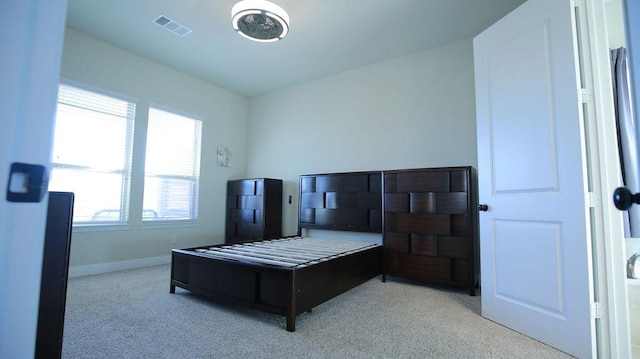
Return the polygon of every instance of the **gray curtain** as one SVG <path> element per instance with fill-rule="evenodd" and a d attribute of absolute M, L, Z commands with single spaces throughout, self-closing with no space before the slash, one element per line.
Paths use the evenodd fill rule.
<path fill-rule="evenodd" d="M 621 176 L 624 184 L 632 193 L 636 193 L 640 192 L 638 152 L 636 133 L 636 124 L 634 120 L 630 95 L 629 78 L 629 73 L 627 65 L 627 50 L 623 48 L 611 50 L 611 65 L 615 107 L 620 159 L 622 170 Z M 640 237 L 640 206 L 636 205 L 630 208 L 625 214 L 625 237 Z"/>

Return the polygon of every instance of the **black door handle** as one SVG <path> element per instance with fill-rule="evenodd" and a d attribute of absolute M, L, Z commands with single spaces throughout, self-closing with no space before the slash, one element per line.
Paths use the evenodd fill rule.
<path fill-rule="evenodd" d="M 624 187 L 620 187 L 615 190 L 613 196 L 613 200 L 615 205 L 619 210 L 623 210 L 625 211 L 629 209 L 633 204 L 640 204 L 640 193 L 632 194 L 628 189 Z"/>
<path fill-rule="evenodd" d="M 481 211 L 488 211 L 488 205 L 486 204 L 479 204 L 478 206 L 478 210 Z"/>
<path fill-rule="evenodd" d="M 43 165 L 20 163 L 12 163 L 10 169 L 10 177 L 8 183 L 6 195 L 6 200 L 10 202 L 41 202 L 47 192 L 48 186 L 48 174 L 47 169 Z"/>

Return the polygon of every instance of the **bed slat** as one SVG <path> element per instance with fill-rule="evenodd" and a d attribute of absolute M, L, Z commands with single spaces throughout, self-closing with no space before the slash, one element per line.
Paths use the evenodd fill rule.
<path fill-rule="evenodd" d="M 220 258 L 265 264 L 292 268 L 305 266 L 369 248 L 375 244 L 335 240 L 300 237 L 293 237 L 238 244 L 195 249 L 194 251 L 208 256 Z"/>

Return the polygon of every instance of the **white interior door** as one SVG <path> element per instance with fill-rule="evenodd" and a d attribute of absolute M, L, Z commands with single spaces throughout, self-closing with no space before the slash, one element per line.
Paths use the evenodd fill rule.
<path fill-rule="evenodd" d="M 0 21 L 6 31 L 0 31 L 0 46 L 2 50 L 2 65 L 0 69 L 0 107 L 2 111 L 0 122 L 0 205 L 0 326 L 0 358 L 33 358 L 36 336 L 47 200 L 37 203 L 19 203 L 6 201 L 6 193 L 8 188 L 10 165 L 15 162 L 34 164 L 50 167 L 53 121 L 55 115 L 56 95 L 62 49 L 67 0 L 21 0 L 17 1 L 0 1 Z M 13 181 L 16 193 L 20 193 L 19 181 Z"/>
<path fill-rule="evenodd" d="M 474 39 L 478 146 L 479 202 L 488 204 L 489 210 L 480 214 L 482 309 L 483 316 L 580 358 L 594 357 L 595 330 L 590 311 L 593 297 L 587 208 L 583 128 L 578 97 L 578 67 L 574 34 L 574 12 L 570 0 L 529 0 Z"/>

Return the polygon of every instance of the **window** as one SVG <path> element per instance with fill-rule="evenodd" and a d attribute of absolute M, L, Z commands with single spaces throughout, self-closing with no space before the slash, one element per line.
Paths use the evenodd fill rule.
<path fill-rule="evenodd" d="M 84 224 L 112 222 L 124 224 L 128 221 L 132 147 L 135 110 L 135 103 L 74 87 L 60 83 L 58 91 L 58 102 L 55 126 L 51 176 L 49 186 L 50 191 L 67 191 L 75 193 L 74 224 Z"/>
<path fill-rule="evenodd" d="M 202 121 L 151 107 L 149 111 L 146 151 L 143 210 L 147 214 L 143 216 L 143 221 L 151 221 L 196 220 L 198 216 L 199 177 Z"/>

